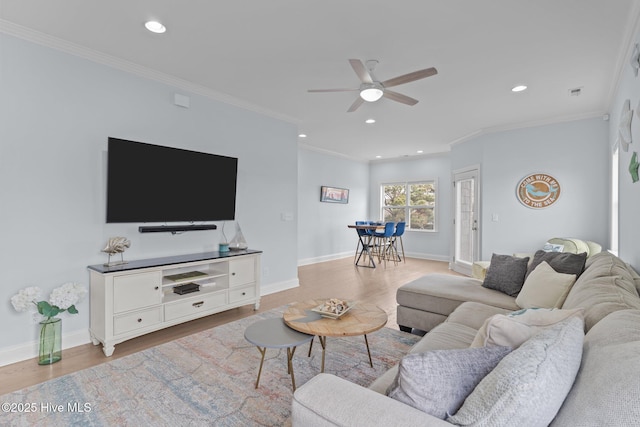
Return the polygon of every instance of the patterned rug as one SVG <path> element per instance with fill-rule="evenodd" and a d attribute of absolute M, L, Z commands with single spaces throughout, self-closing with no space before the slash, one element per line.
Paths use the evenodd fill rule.
<path fill-rule="evenodd" d="M 255 321 L 282 315 L 283 307 L 166 343 L 120 359 L 77 372 L 0 397 L 3 409 L 0 413 L 0 426 L 66 425 L 99 426 L 184 426 L 280 426 L 289 419 L 292 394 L 291 380 L 287 373 L 286 350 L 268 349 L 258 390 L 254 388 L 260 360 L 259 350 L 244 339 L 244 329 Z M 359 384 L 366 386 L 398 361 L 420 337 L 388 328 L 384 328 L 368 336 L 375 368 L 369 366 L 363 336 L 327 338 L 325 371 Z M 316 339 L 311 356 L 307 358 L 308 344 L 298 348 L 293 361 L 297 387 L 301 386 L 320 371 L 321 347 Z"/>

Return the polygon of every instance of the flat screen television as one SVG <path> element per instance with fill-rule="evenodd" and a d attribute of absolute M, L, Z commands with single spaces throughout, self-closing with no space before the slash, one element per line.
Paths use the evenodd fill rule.
<path fill-rule="evenodd" d="M 107 193 L 107 204 L 106 223 L 219 221 L 235 219 L 236 186 L 237 176 L 237 158 L 119 139 L 109 137 L 108 142 Z"/>

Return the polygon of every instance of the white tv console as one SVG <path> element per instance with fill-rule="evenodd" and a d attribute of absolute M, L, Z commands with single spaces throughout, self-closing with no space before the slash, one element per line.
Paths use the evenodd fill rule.
<path fill-rule="evenodd" d="M 113 354 L 116 344 L 158 330 L 240 306 L 254 304 L 257 311 L 260 303 L 260 251 L 252 250 L 234 251 L 224 253 L 213 252 L 134 261 L 116 266 L 93 265 L 88 267 L 90 274 L 90 335 L 94 345 L 103 344 L 103 352 L 108 357 Z M 180 295 L 174 292 L 173 287 L 195 282 L 201 286 L 199 291 Z"/>

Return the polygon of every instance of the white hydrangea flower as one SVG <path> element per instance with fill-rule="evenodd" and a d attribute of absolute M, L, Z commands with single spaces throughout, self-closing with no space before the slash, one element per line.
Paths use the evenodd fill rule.
<path fill-rule="evenodd" d="M 50 296 L 49 303 L 60 308 L 60 309 L 65 310 L 81 301 L 87 292 L 83 286 L 76 283 L 69 282 L 53 290 Z"/>
<path fill-rule="evenodd" d="M 29 287 L 19 291 L 19 292 L 11 298 L 11 302 L 16 311 L 21 312 L 29 310 L 37 310 L 37 303 L 40 299 L 42 294 L 42 290 L 38 287 Z"/>

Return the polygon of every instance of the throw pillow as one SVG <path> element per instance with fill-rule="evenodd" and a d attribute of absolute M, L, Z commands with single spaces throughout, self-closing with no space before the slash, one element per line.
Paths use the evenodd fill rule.
<path fill-rule="evenodd" d="M 507 346 L 513 348 L 517 348 L 539 331 L 552 326 L 569 318 L 575 317 L 583 321 L 584 313 L 582 308 L 569 310 L 557 309 L 534 308 L 532 309 L 520 310 L 506 315 L 500 314 L 489 317 L 478 331 L 471 345 L 472 348 L 486 346 Z"/>
<path fill-rule="evenodd" d="M 546 261 L 542 261 L 532 272 L 526 279 L 522 288 L 515 301 L 518 306 L 522 308 L 531 308 L 535 307 L 550 308 L 561 308 L 571 288 L 576 280 L 576 274 L 557 273 Z"/>
<path fill-rule="evenodd" d="M 578 254 L 559 252 L 546 252 L 542 250 L 538 250 L 535 254 L 526 274 L 527 278 L 541 262 L 546 261 L 556 272 L 568 274 L 575 274 L 578 278 L 584 269 L 587 257 L 587 253 L 585 252 Z"/>
<path fill-rule="evenodd" d="M 493 289 L 514 297 L 519 293 L 523 285 L 529 259 L 528 257 L 522 258 L 506 255 L 493 254 L 483 282 L 482 286 L 489 289 Z"/>
<path fill-rule="evenodd" d="M 463 405 L 455 415 L 446 420 L 457 425 L 492 426 L 547 426 L 554 418 L 571 388 L 579 368 L 582 355 L 584 335 L 582 318 L 573 317 L 540 332 L 504 358 L 480 383 L 466 399 Z"/>
<path fill-rule="evenodd" d="M 485 348 L 445 350 L 436 350 L 423 353 L 409 354 L 400 361 L 397 377 L 387 391 L 387 395 L 392 398 L 437 417 L 442 419 L 458 410 L 467 396 L 478 384 L 512 349 L 505 347 L 487 347 Z"/>

